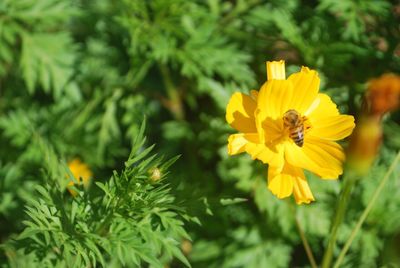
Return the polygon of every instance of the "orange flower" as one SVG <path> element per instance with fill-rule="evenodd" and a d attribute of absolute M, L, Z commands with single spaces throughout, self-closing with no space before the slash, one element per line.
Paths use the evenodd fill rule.
<path fill-rule="evenodd" d="M 352 169 L 361 175 L 365 174 L 373 163 L 381 145 L 383 131 L 382 128 L 382 116 L 386 113 L 394 110 L 399 107 L 400 97 L 400 77 L 393 74 L 383 74 L 381 77 L 371 80 L 364 98 L 363 108 L 361 110 L 361 114 L 358 120 L 357 126 L 351 138 L 348 154 L 348 164 Z"/>
<path fill-rule="evenodd" d="M 381 77 L 371 80 L 366 94 L 366 101 L 368 105 L 369 112 L 374 115 L 378 115 L 382 116 L 383 114 L 394 110 L 399 107 L 400 97 L 400 77 L 396 75 L 392 74 L 383 74 Z"/>
<path fill-rule="evenodd" d="M 91 171 L 87 165 L 79 160 L 77 157 L 70 162 L 69 161 L 68 166 L 72 174 L 79 183 L 83 182 L 83 186 L 87 189 L 89 187 L 92 176 L 93 175 Z M 68 188 L 67 188 L 71 195 L 76 196 L 77 192 L 72 189 Z M 67 186 L 72 186 L 74 185 L 74 181 L 70 181 Z"/>

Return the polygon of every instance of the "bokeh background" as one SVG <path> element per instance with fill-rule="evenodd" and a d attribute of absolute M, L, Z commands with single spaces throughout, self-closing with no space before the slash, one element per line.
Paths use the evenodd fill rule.
<path fill-rule="evenodd" d="M 293 199 L 279 200 L 269 192 L 266 186 L 267 167 L 245 155 L 228 157 L 226 146 L 228 135 L 234 132 L 225 121 L 225 106 L 234 91 L 247 93 L 252 89 L 258 89 L 266 79 L 265 61 L 285 59 L 289 75 L 303 65 L 317 70 L 322 80 L 321 91 L 330 95 L 343 113 L 356 115 L 369 80 L 384 73 L 400 71 L 400 5 L 398 1 L 351 0 L 287 1 L 235 0 L 119 0 L 0 0 L 0 239 L 3 244 L 24 229 L 24 206 L 37 196 L 34 186 L 42 183 L 43 153 L 33 139 L 36 135 L 53 147 L 55 152 L 66 161 L 79 158 L 90 167 L 95 181 L 106 182 L 114 170 L 122 170 L 144 117 L 146 121 L 147 144 L 156 144 L 156 151 L 170 158 L 178 154 L 182 157 L 171 167 L 167 180 L 179 206 L 202 223 L 185 222 L 185 228 L 193 241 L 183 240 L 181 249 L 193 267 L 305 267 L 309 265 L 294 223 L 295 209 L 317 260 L 321 259 L 328 237 L 331 221 L 341 187 L 340 181 L 321 181 L 311 174 L 307 174 L 316 202 L 310 205 L 296 206 Z M 344 267 L 400 267 L 400 182 L 398 176 L 392 176 L 345 259 Z M 400 147 L 400 114 L 395 112 L 384 117 L 384 137 L 380 152 L 370 172 L 361 179 L 355 188 L 345 221 L 340 229 L 338 243 L 343 245 L 362 210 Z M 3 252 L 0 258 L 5 268 L 10 265 L 8 255 Z M 178 261 L 170 261 L 165 264 L 176 268 L 184 265 Z M 66 190 L 65 199 L 72 198 Z"/>

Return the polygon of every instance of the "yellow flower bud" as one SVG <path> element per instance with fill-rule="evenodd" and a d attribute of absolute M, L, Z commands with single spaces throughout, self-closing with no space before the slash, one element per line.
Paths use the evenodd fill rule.
<path fill-rule="evenodd" d="M 192 245 L 191 241 L 190 241 L 186 239 L 182 241 L 181 246 L 182 251 L 185 255 L 189 255 L 191 253 L 193 245 L 192 247 Z"/>
<path fill-rule="evenodd" d="M 382 138 L 382 130 L 381 121 L 378 116 L 362 116 L 359 120 L 351 138 L 350 147 L 349 145 L 348 163 L 350 168 L 357 173 L 361 175 L 367 173 L 371 165 L 372 165 L 379 150 Z"/>
<path fill-rule="evenodd" d="M 162 175 L 160 169 L 159 169 L 155 167 L 156 168 L 153 168 L 149 170 L 150 176 L 150 178 L 152 182 L 156 182 L 156 181 L 160 180 Z"/>

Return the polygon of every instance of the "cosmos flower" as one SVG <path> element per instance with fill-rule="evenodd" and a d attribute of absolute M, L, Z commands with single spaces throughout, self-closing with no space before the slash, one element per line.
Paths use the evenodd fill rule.
<path fill-rule="evenodd" d="M 82 182 L 85 188 L 88 188 L 90 184 L 90 181 L 93 175 L 91 171 L 87 165 L 77 158 L 74 159 L 68 163 L 68 166 L 72 174 L 79 183 L 81 183 Z M 77 192 L 72 189 L 68 188 L 70 187 L 67 188 L 71 195 L 76 196 Z M 70 181 L 67 186 L 72 186 L 74 185 L 74 181 Z"/>
<path fill-rule="evenodd" d="M 383 135 L 382 117 L 387 113 L 398 109 L 400 105 L 400 77 L 394 74 L 388 73 L 374 79 L 369 82 L 368 88 L 365 94 L 363 103 L 359 118 L 357 120 L 357 126 L 351 137 L 348 152 L 348 163 L 352 170 L 356 172 L 360 175 L 366 174 L 373 163 L 379 151 Z"/>
<path fill-rule="evenodd" d="M 400 76 L 393 74 L 388 73 L 384 74 L 378 78 L 371 80 L 369 84 L 368 89 L 366 93 L 365 100 L 367 107 L 363 107 L 369 111 L 362 111 L 364 114 L 368 112 L 370 114 L 379 116 L 383 116 L 385 113 L 396 110 L 400 104 Z"/>
<path fill-rule="evenodd" d="M 226 108 L 226 121 L 240 133 L 228 136 L 228 152 L 230 156 L 245 152 L 251 155 L 253 159 L 257 159 L 269 165 L 268 172 L 268 188 L 279 198 L 285 198 L 293 194 L 297 204 L 308 203 L 315 200 L 304 174 L 303 169 L 309 170 L 324 179 L 337 179 L 343 170 L 342 166 L 345 156 L 343 149 L 336 141 L 344 138 L 350 135 L 355 125 L 353 116 L 341 115 L 329 96 L 318 92 L 320 81 L 317 72 L 306 67 L 302 67 L 300 72 L 292 74 L 286 79 L 284 61 L 267 62 L 267 72 L 268 80 L 261 88 L 259 92 L 254 90 L 248 95 L 238 92 L 233 94 Z"/>

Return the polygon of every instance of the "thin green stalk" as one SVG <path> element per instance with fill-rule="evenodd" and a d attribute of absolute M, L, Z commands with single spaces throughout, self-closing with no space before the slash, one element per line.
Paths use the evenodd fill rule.
<path fill-rule="evenodd" d="M 333 256 L 333 252 L 336 244 L 337 237 L 337 233 L 340 225 L 343 221 L 344 216 L 346 211 L 351 194 L 352 189 L 355 183 L 355 179 L 352 175 L 348 175 L 344 177 L 344 186 L 340 198 L 339 202 L 334 218 L 331 231 L 330 236 L 327 247 L 324 254 L 321 266 L 323 268 L 327 268 L 331 267 L 332 260 Z"/>
<path fill-rule="evenodd" d="M 339 266 L 342 262 L 354 239 L 356 235 L 361 228 L 361 227 L 375 203 L 384 187 L 390 177 L 396 166 L 398 161 L 400 160 L 400 150 L 378 186 L 375 191 L 372 197 L 367 206 L 364 210 L 356 225 L 352 231 L 350 236 L 346 242 L 337 259 L 334 265 L 334 268 L 338 268 Z"/>
<path fill-rule="evenodd" d="M 164 65 L 160 64 L 159 66 L 160 70 L 163 80 L 169 99 L 169 109 L 172 113 L 176 119 L 180 120 L 184 119 L 184 115 L 183 106 L 180 94 L 178 90 L 174 84 L 171 78 L 171 75 L 169 69 Z"/>
<path fill-rule="evenodd" d="M 316 268 L 318 267 L 313 254 L 303 230 L 297 217 L 295 215 L 295 220 L 296 226 L 298 230 L 300 236 L 303 243 L 304 248 L 306 252 L 306 254 L 309 260 L 310 264 L 312 268 Z"/>
<path fill-rule="evenodd" d="M 309 260 L 310 264 L 312 268 L 318 268 L 315 258 L 309 245 L 308 241 L 302 228 L 299 220 L 297 216 L 296 210 L 291 203 L 289 205 L 291 208 L 294 215 L 295 223 L 301 239 L 307 256 Z"/>

